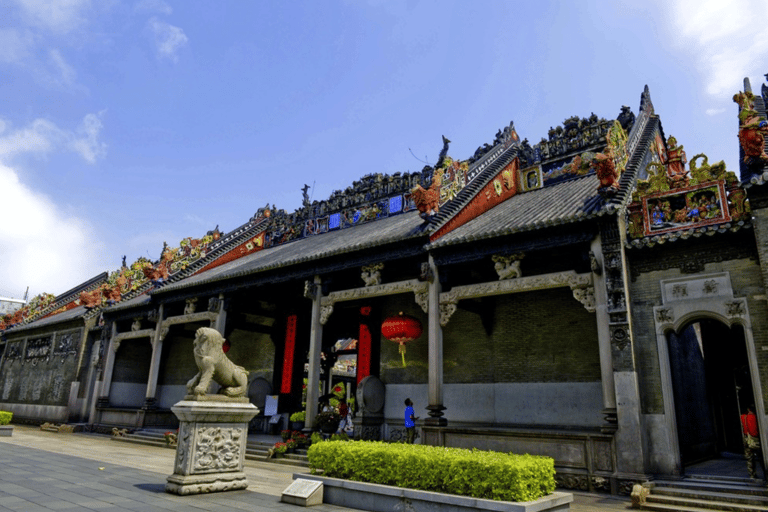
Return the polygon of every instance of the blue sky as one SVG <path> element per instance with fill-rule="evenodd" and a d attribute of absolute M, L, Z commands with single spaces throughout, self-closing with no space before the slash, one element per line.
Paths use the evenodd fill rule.
<path fill-rule="evenodd" d="M 420 1 L 232 1 L 0 0 L 0 237 L 0 296 L 63 292 L 104 271 L 116 270 L 125 254 L 130 262 L 141 256 L 158 257 L 164 241 L 173 247 L 185 236 L 199 237 L 217 225 L 226 232 L 242 224 L 267 202 L 290 211 L 300 206 L 302 185 L 309 183 L 311 199 L 323 199 L 367 173 L 418 171 L 424 164 L 411 155 L 435 163 L 443 134 L 453 141 L 448 155 L 463 160 L 513 119 L 519 134 L 534 143 L 571 115 L 615 118 L 624 104 L 637 113 L 642 88 L 647 84 L 667 135 L 674 134 L 690 156 L 701 152 L 737 171 L 736 106 L 731 99 L 747 76 L 758 90 L 768 69 L 768 4 L 764 0 L 624 2 Z"/>

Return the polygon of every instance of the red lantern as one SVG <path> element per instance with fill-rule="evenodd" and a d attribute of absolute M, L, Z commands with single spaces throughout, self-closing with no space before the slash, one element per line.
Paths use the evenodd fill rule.
<path fill-rule="evenodd" d="M 421 336 L 422 332 L 422 324 L 415 318 L 400 312 L 399 315 L 390 317 L 384 320 L 381 327 L 381 332 L 384 337 L 389 340 L 399 344 L 399 353 L 401 354 L 404 368 L 406 365 L 404 356 L 406 349 L 405 345 Z"/>

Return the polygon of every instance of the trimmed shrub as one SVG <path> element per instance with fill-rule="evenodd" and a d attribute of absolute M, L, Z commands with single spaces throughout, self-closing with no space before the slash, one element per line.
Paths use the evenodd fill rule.
<path fill-rule="evenodd" d="M 324 476 L 443 493 L 506 501 L 531 501 L 553 492 L 555 488 L 554 460 L 546 457 L 464 449 L 367 441 L 335 442 L 314 443 L 308 450 L 309 463 L 313 473 L 322 468 Z"/>
<path fill-rule="evenodd" d="M 0 411 L 0 425 L 8 425 L 11 421 L 13 414 L 12 412 Z"/>

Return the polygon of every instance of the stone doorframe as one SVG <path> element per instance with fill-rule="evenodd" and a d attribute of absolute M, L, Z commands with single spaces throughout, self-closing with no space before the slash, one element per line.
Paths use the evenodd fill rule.
<path fill-rule="evenodd" d="M 669 435 L 671 452 L 674 459 L 674 466 L 682 469 L 679 440 L 677 431 L 675 407 L 667 337 L 669 331 L 678 332 L 686 323 L 698 318 L 707 318 L 716 320 L 728 326 L 739 325 L 743 327 L 748 359 L 762 446 L 766 446 L 768 438 L 765 430 L 768 425 L 765 418 L 765 408 L 750 317 L 746 298 L 734 297 L 729 272 L 721 272 L 670 279 L 660 281 L 663 305 L 654 307 L 654 317 L 666 427 Z M 765 461 L 766 452 L 762 454 Z"/>

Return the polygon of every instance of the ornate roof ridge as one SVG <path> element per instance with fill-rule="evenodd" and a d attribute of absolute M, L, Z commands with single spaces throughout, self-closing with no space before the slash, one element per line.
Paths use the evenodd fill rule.
<path fill-rule="evenodd" d="M 500 152 L 494 156 L 492 160 L 486 160 L 479 162 L 483 167 L 479 169 L 470 167 L 468 175 L 472 175 L 472 171 L 475 170 L 473 178 L 458 192 L 457 196 L 443 205 L 438 213 L 429 219 L 428 231 L 433 233 L 440 229 L 468 204 L 504 167 L 518 157 L 520 146 L 520 142 L 512 142 L 500 148 Z"/>

